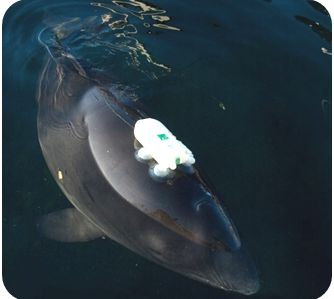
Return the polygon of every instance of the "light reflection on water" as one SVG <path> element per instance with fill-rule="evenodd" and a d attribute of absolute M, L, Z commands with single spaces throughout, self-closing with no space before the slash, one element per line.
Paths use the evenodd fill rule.
<path fill-rule="evenodd" d="M 152 79 L 156 79 L 161 75 L 172 70 L 170 67 L 156 60 L 140 40 L 138 33 L 142 34 L 143 28 L 157 27 L 165 30 L 180 31 L 180 29 L 166 24 L 170 20 L 165 11 L 138 1 L 130 0 L 132 1 L 112 1 L 112 3 L 91 3 L 92 6 L 99 8 L 96 15 L 83 18 L 73 18 L 49 27 L 40 37 L 40 41 L 48 46 L 50 51 L 58 44 L 62 52 L 67 52 L 79 60 L 85 59 L 85 62 L 90 64 L 90 67 L 98 67 L 110 71 L 109 66 L 116 63 L 116 69 L 120 67 L 119 62 L 134 68 Z M 118 62 L 113 61 L 116 55 Z M 98 54 L 95 58 L 93 54 Z M 146 34 L 150 34 L 149 30 Z M 52 34 L 50 37 L 50 30 Z"/>
<path fill-rule="evenodd" d="M 149 263 L 112 243 L 102 242 L 62 246 L 40 238 L 35 232 L 34 221 L 40 215 L 66 207 L 67 202 L 51 178 L 42 158 L 36 135 L 36 117 L 35 88 L 46 51 L 37 41 L 38 34 L 47 26 L 41 38 L 50 48 L 54 55 L 72 55 L 84 70 L 99 70 L 116 79 L 113 92 L 118 96 L 143 101 L 151 113 L 160 118 L 197 153 L 211 179 L 223 195 L 232 217 L 254 257 L 263 279 L 261 292 L 253 298 L 315 298 L 327 285 L 330 262 L 330 239 L 329 232 L 331 203 L 330 187 L 331 61 L 330 19 L 323 8 L 308 0 L 284 1 L 211 1 L 209 6 L 198 0 L 172 1 L 154 1 L 157 5 L 134 1 L 106 1 L 99 6 L 88 1 L 33 1 L 18 3 L 7 15 L 4 22 L 4 171 L 3 218 L 4 240 L 4 278 L 8 286 L 24 297 L 43 296 L 94 297 L 133 298 L 133 294 L 147 298 L 201 298 L 242 297 L 207 288 Z"/>

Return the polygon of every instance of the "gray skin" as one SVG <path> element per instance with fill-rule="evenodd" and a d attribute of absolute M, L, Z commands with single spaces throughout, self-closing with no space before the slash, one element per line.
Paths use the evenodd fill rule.
<path fill-rule="evenodd" d="M 181 167 L 177 169 L 174 177 L 161 182 L 152 179 L 148 172 L 150 165 L 138 161 L 135 156 L 133 128 L 136 120 L 147 116 L 136 107 L 118 99 L 109 88 L 86 73 L 75 59 L 67 57 L 48 60 L 41 76 L 39 90 L 38 136 L 43 154 L 51 173 L 66 196 L 76 209 L 70 209 L 51 214 L 42 218 L 39 224 L 40 230 L 47 236 L 56 240 L 68 242 L 92 240 L 102 235 L 110 238 L 142 256 L 167 268 L 215 287 L 248 295 L 257 292 L 259 285 L 257 272 L 252 261 L 241 242 L 234 226 L 217 195 L 196 169 L 194 173 L 190 173 Z"/>

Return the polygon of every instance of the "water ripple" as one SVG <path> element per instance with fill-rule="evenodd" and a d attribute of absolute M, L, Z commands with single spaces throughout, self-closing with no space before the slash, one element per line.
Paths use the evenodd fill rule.
<path fill-rule="evenodd" d="M 91 68 L 95 68 L 110 73 L 114 73 L 130 67 L 129 73 L 138 72 L 145 75 L 151 79 L 156 79 L 165 73 L 171 72 L 171 67 L 157 60 L 148 49 L 142 40 L 149 40 L 147 28 L 154 27 L 164 30 L 175 31 L 180 31 L 179 28 L 167 24 L 171 19 L 164 10 L 136 0 L 122 1 L 115 0 L 110 3 L 90 3 L 91 7 L 95 8 L 94 15 L 83 17 L 76 17 L 63 20 L 58 23 L 53 21 L 51 25 L 40 34 L 40 40 L 47 48 L 53 58 L 60 57 L 72 57 Z"/>

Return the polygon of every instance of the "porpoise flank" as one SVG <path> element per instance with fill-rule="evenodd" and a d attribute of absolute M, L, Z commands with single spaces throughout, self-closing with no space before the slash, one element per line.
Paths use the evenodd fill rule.
<path fill-rule="evenodd" d="M 92 75 L 88 76 L 73 57 L 64 56 L 56 59 L 49 58 L 41 76 L 39 89 L 38 136 L 42 151 L 48 166 L 55 180 L 74 208 L 59 211 L 42 217 L 38 224 L 40 231 L 50 238 L 65 242 L 87 241 L 106 236 L 144 257 L 169 269 L 194 279 L 222 289 L 249 295 L 255 293 L 259 287 L 258 275 L 254 265 L 240 240 L 236 229 L 217 195 L 198 171 L 188 173 L 177 168 L 175 177 L 165 182 L 157 182 L 148 175 L 148 165 L 137 161 L 135 157 L 134 138 L 134 125 L 136 121 L 146 116 L 141 110 L 118 99 L 107 85 L 100 83 Z"/>

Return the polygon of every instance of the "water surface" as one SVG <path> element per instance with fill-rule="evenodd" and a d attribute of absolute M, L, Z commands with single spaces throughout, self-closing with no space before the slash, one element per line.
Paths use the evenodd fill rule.
<path fill-rule="evenodd" d="M 163 121 L 194 153 L 201 166 L 220 192 L 244 242 L 253 256 L 261 277 L 261 290 L 253 298 L 318 298 L 330 282 L 331 248 L 331 24 L 327 11 L 313 1 L 299 0 L 207 1 L 153 1 L 146 3 L 135 1 L 107 1 L 102 3 L 86 1 L 31 1 L 17 2 L 6 14 L 3 27 L 4 54 L 3 117 L 4 132 L 3 253 L 4 257 L 3 276 L 7 287 L 17 298 L 111 298 L 240 298 L 244 297 L 214 289 L 171 272 L 145 260 L 110 240 L 101 240 L 79 244 L 63 244 L 44 239 L 36 232 L 35 221 L 40 215 L 70 206 L 47 170 L 38 144 L 36 128 L 37 105 L 36 100 L 37 82 L 46 57 L 51 54 L 55 59 L 62 55 L 72 55 L 85 70 L 105 76 L 113 81 L 115 90 L 122 98 L 141 102 L 149 114 Z"/>

